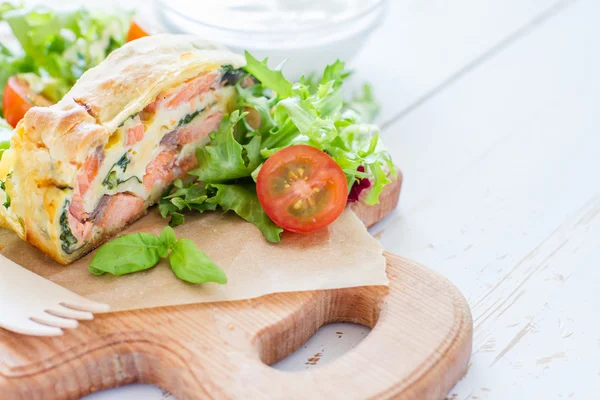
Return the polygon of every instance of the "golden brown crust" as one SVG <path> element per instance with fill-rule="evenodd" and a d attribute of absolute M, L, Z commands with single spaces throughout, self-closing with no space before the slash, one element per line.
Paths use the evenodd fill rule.
<path fill-rule="evenodd" d="M 123 228 L 117 226 L 109 232 L 103 232 L 82 248 L 69 255 L 62 250 L 60 219 L 67 203 L 72 197 L 77 175 L 91 149 L 106 145 L 110 136 L 125 119 L 138 112 L 155 99 L 159 93 L 207 71 L 211 71 L 227 64 L 237 68 L 243 66 L 244 58 L 228 51 L 221 46 L 186 35 L 158 35 L 136 40 L 111 53 L 104 62 L 86 72 L 60 102 L 50 107 L 34 107 L 28 111 L 13 133 L 10 155 L 1 161 L 0 169 L 4 174 L 0 179 L 5 180 L 8 173 L 13 172 L 6 192 L 12 197 L 11 207 L 0 212 L 1 225 L 16 231 L 20 236 L 59 262 L 68 263 L 80 257 Z"/>
<path fill-rule="evenodd" d="M 237 68 L 245 64 L 244 58 L 227 51 L 223 46 L 186 35 L 171 35 L 167 34 L 147 37 L 130 42 L 108 56 L 106 60 L 97 67 L 87 71 L 67 95 L 86 108 L 93 117 L 112 132 L 129 116 L 141 110 L 163 90 L 197 75 L 201 71 L 211 70 L 229 64 Z M 107 97 L 112 100 L 107 102 Z"/>

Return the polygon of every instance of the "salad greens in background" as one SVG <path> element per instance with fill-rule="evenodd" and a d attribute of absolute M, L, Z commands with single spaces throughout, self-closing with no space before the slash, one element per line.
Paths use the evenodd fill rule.
<path fill-rule="evenodd" d="M 21 47 L 16 49 L 0 43 L 0 90 L 3 91 L 9 77 L 15 75 L 27 82 L 32 90 L 53 102 L 60 100 L 86 70 L 102 62 L 108 54 L 124 44 L 133 13 L 79 9 L 59 11 L 46 8 L 27 9 L 5 2 L 0 5 L 0 19 L 8 24 Z"/>
<path fill-rule="evenodd" d="M 0 93 L 4 93 L 7 81 L 12 75 L 27 83 L 32 92 L 43 96 L 53 103 L 58 102 L 68 91 L 85 71 L 103 61 L 110 52 L 122 46 L 125 42 L 128 30 L 133 13 L 121 11 L 108 12 L 97 10 L 91 11 L 83 8 L 60 11 L 42 7 L 28 9 L 13 2 L 2 2 L 0 6 L 0 20 L 7 24 L 16 40 L 12 43 L 0 43 Z M 5 139 L 10 137 L 13 128 L 4 119 L 3 104 L 0 100 L 0 138 Z M 0 159 L 4 149 L 9 147 L 8 141 L 1 141 Z"/>
<path fill-rule="evenodd" d="M 27 83 L 32 91 L 43 96 L 53 103 L 59 101 L 86 70 L 102 62 L 110 52 L 122 46 L 125 42 L 128 29 L 133 13 L 121 11 L 109 12 L 97 10 L 92 11 L 81 8 L 60 11 L 42 7 L 29 9 L 13 2 L 2 2 L 0 6 L 0 20 L 7 24 L 16 40 L 12 43 L 0 43 L 0 93 L 4 93 L 7 81 L 12 75 Z M 4 108 L 0 101 L 0 138 L 8 138 L 13 129 L 4 119 Z M 7 142 L 1 142 L 0 146 L 8 147 Z"/>

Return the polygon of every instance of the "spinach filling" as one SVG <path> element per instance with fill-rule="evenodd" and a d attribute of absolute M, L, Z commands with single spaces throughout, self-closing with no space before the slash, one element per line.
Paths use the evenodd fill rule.
<path fill-rule="evenodd" d="M 103 182 L 103 183 L 107 188 L 111 190 L 115 188 L 119 185 L 128 181 L 132 179 L 136 179 L 141 185 L 142 181 L 136 176 L 132 176 L 126 179 L 122 180 L 123 179 L 118 179 L 116 175 L 116 171 L 112 171 L 108 175 Z"/>
<path fill-rule="evenodd" d="M 188 124 L 198 115 L 203 111 L 205 110 L 203 109 L 201 109 L 188 114 L 178 122 L 177 127 L 179 127 Z"/>
<path fill-rule="evenodd" d="M 237 83 L 248 73 L 241 68 L 236 69 L 229 65 L 225 65 L 221 67 L 224 71 L 222 81 L 225 86 L 238 84 Z"/>
<path fill-rule="evenodd" d="M 4 191 L 5 193 L 6 199 L 4 203 L 3 204 L 4 207 L 6 208 L 10 207 L 11 203 L 11 199 L 9 195 L 6 191 L 6 189 L 5 182 L 0 180 L 0 189 Z"/>
<path fill-rule="evenodd" d="M 71 249 L 71 246 L 77 243 L 78 241 L 73 235 L 69 226 L 67 213 L 70 203 L 71 202 L 67 200 L 65 203 L 64 208 L 59 220 L 60 224 L 61 230 L 60 238 L 62 242 L 61 246 L 63 251 L 67 254 L 71 254 L 75 249 Z"/>
<path fill-rule="evenodd" d="M 117 168 L 120 168 L 123 173 L 125 172 L 128 166 L 131 161 L 127 152 L 111 167 L 109 172 L 105 178 L 102 182 L 103 186 L 110 190 L 115 189 L 119 185 L 130 180 L 135 178 L 139 183 L 143 182 L 136 176 L 132 176 L 126 179 L 122 180 L 117 177 Z"/>
<path fill-rule="evenodd" d="M 134 113 L 128 117 L 119 125 L 118 124 L 118 128 L 122 127 L 127 121 L 136 117 L 140 112 L 135 112 L 137 113 Z"/>

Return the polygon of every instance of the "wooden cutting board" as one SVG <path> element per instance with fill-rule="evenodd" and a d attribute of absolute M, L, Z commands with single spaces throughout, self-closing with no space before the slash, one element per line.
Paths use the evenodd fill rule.
<path fill-rule="evenodd" d="M 390 253 L 385 253 L 390 287 L 363 287 L 334 290 L 277 294 L 243 301 L 168 307 L 98 315 L 95 320 L 82 323 L 78 329 L 67 331 L 63 337 L 37 338 L 18 335 L 0 329 L 0 399 L 74 399 L 99 390 L 137 382 L 152 383 L 168 389 L 178 399 L 226 399 L 357 398 L 441 399 L 465 373 L 471 352 L 472 322 L 469 308 L 464 298 L 445 278 L 425 267 Z M 358 346 L 335 361 L 306 372 L 290 373 L 271 369 L 269 365 L 283 358 L 301 346 L 324 324 L 346 320 L 374 328 Z M 387 215 L 396 205 L 401 183 L 400 179 L 387 189 L 380 207 L 353 206 L 355 211 L 368 226 Z"/>

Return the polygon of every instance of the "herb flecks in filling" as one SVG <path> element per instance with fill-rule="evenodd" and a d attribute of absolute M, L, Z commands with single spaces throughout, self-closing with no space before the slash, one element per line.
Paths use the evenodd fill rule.
<path fill-rule="evenodd" d="M 125 172 L 130 162 L 130 160 L 127 153 L 125 153 L 116 163 L 115 165 L 121 168 L 123 172 Z"/>
<path fill-rule="evenodd" d="M 141 112 L 137 112 L 127 117 L 119 126 L 118 124 L 118 128 L 123 127 L 125 123 L 131 119 L 135 118 Z"/>
<path fill-rule="evenodd" d="M 188 114 L 178 122 L 177 127 L 179 127 L 188 124 L 193 121 L 193 119 L 201 113 L 204 109 L 200 110 L 197 110 L 189 114 Z"/>
<path fill-rule="evenodd" d="M 60 238 L 62 243 L 61 247 L 66 254 L 70 254 L 75 250 L 70 247 L 78 242 L 77 238 L 73 235 L 69 226 L 68 215 L 67 215 L 70 203 L 67 199 L 64 206 L 63 211 L 59 219 L 61 231 Z"/>
<path fill-rule="evenodd" d="M 117 168 L 120 168 L 123 173 L 126 172 L 128 166 L 131 161 L 127 152 L 111 167 L 109 172 L 105 178 L 102 182 L 103 186 L 110 190 L 115 189 L 119 185 L 130 180 L 135 178 L 139 183 L 143 182 L 136 176 L 132 176 L 125 179 L 119 179 L 117 176 Z"/>
<path fill-rule="evenodd" d="M 4 204 L 3 202 L 3 206 L 6 208 L 9 208 L 11 204 L 11 199 L 9 195 L 6 191 L 6 187 L 5 182 L 0 180 L 0 189 L 4 191 L 5 195 L 6 198 Z"/>
<path fill-rule="evenodd" d="M 237 68 L 237 69 L 230 65 L 223 65 L 222 68 L 224 72 L 223 74 L 222 81 L 225 86 L 238 84 L 237 83 L 248 74 L 241 68 Z"/>

